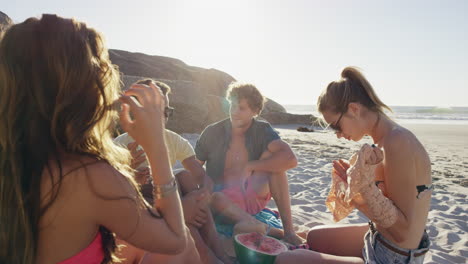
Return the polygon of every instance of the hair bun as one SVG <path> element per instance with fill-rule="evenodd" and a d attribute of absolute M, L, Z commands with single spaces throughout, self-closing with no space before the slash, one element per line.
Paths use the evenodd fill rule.
<path fill-rule="evenodd" d="M 358 68 L 357 67 L 349 66 L 345 68 L 344 68 L 341 73 L 341 77 L 345 79 L 355 80 L 357 76 L 361 75 L 360 74 L 360 72 Z"/>

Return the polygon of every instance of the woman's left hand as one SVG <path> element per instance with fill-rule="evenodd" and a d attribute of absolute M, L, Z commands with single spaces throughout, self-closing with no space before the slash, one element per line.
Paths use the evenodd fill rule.
<path fill-rule="evenodd" d="M 348 162 L 340 159 L 341 160 L 334 160 L 333 163 L 333 170 L 336 175 L 337 175 L 346 182 L 347 180 L 347 170 L 349 169 L 350 165 Z"/>

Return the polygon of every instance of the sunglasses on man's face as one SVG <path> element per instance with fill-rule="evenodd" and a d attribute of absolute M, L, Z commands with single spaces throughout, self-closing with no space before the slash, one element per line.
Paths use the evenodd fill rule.
<path fill-rule="evenodd" d="M 333 123 L 332 123 L 328 126 L 332 129 L 337 133 L 341 133 L 342 131 L 341 129 L 340 122 L 343 116 L 344 112 L 342 112 L 337 121 Z"/>
<path fill-rule="evenodd" d="M 164 116 L 167 118 L 171 117 L 173 115 L 175 108 L 167 106 L 166 106 L 164 110 Z"/>

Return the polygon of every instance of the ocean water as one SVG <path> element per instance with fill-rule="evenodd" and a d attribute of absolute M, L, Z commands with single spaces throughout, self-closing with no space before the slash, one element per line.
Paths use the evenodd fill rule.
<path fill-rule="evenodd" d="M 464 125 L 468 125 L 468 107 L 453 107 L 409 106 L 391 106 L 393 113 L 386 113 L 400 123 L 423 124 L 441 124 Z M 311 114 L 315 116 L 321 116 L 318 112 L 315 105 L 283 105 L 286 109 L 288 113 L 299 114 Z"/>

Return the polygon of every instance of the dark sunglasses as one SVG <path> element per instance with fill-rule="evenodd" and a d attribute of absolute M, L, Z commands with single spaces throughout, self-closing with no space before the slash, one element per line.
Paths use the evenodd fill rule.
<path fill-rule="evenodd" d="M 166 106 L 164 110 L 164 116 L 167 118 L 171 117 L 173 115 L 175 108 L 167 106 Z"/>
<path fill-rule="evenodd" d="M 344 112 L 342 112 L 338 119 L 334 124 L 330 124 L 329 127 L 335 131 L 335 132 L 340 133 L 342 132 L 340 124 L 340 122 L 344 114 Z"/>

